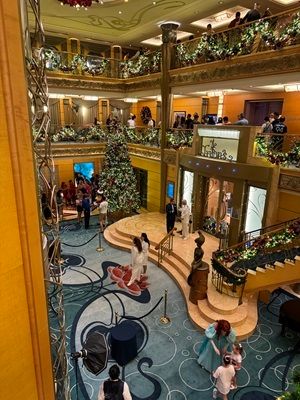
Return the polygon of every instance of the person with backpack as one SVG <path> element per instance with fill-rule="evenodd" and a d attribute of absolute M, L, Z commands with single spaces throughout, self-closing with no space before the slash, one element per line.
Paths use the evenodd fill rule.
<path fill-rule="evenodd" d="M 128 384 L 120 379 L 119 380 L 120 373 L 120 369 L 116 363 L 110 367 L 109 372 L 109 379 L 103 382 L 103 383 L 100 387 L 98 396 L 98 400 L 133 400 L 129 390 Z"/>

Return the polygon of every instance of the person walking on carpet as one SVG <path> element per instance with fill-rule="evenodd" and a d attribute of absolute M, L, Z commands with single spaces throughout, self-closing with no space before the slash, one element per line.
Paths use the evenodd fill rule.
<path fill-rule="evenodd" d="M 134 237 L 133 240 L 133 245 L 131 249 L 131 256 L 132 274 L 131 278 L 127 285 L 128 286 L 132 285 L 135 281 L 140 281 L 141 275 L 143 271 L 144 257 L 143 249 L 142 246 L 141 241 L 138 237 Z"/>
<path fill-rule="evenodd" d="M 229 354 L 225 354 L 223 357 L 223 365 L 219 366 L 213 374 L 213 377 L 216 378 L 215 388 L 213 390 L 213 400 L 220 396 L 224 400 L 228 400 L 228 395 L 231 389 L 231 385 L 233 378 L 234 380 L 235 372 L 234 366 L 231 363 L 231 358 Z"/>
<path fill-rule="evenodd" d="M 100 387 L 97 400 L 133 400 L 127 383 L 123 381 L 119 378 L 120 374 L 120 369 L 116 363 L 110 367 L 109 372 L 109 379 L 103 382 L 103 383 Z"/>

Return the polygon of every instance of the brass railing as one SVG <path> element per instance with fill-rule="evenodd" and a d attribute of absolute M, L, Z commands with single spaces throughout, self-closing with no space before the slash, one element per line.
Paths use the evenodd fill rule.
<path fill-rule="evenodd" d="M 227 60 L 233 57 L 247 55 L 253 53 L 262 52 L 270 50 L 277 50 L 300 43 L 300 9 L 298 8 L 290 11 L 281 13 L 246 24 L 240 25 L 234 28 L 224 30 L 211 34 L 204 33 L 200 37 L 175 45 L 176 61 L 174 68 L 178 68 L 222 60 Z"/>
<path fill-rule="evenodd" d="M 291 260 L 297 255 L 300 243 L 300 218 L 294 220 L 288 221 L 276 229 L 254 238 L 245 241 L 230 247 L 224 250 L 214 252 L 212 256 L 212 265 L 213 269 L 212 282 L 219 292 L 227 294 L 234 297 L 238 297 L 241 304 L 244 289 L 247 279 L 247 274 L 249 269 L 254 270 L 259 267 L 261 268 L 272 265 L 277 261 Z"/>
<path fill-rule="evenodd" d="M 158 252 L 158 266 L 161 266 L 161 264 L 166 255 L 171 255 L 171 253 L 173 249 L 173 241 L 174 233 L 177 229 L 175 226 L 168 234 L 164 236 L 164 237 L 158 244 L 155 248 Z"/>

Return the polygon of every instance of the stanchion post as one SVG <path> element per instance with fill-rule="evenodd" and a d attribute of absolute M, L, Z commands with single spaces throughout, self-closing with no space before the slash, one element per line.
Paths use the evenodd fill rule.
<path fill-rule="evenodd" d="M 118 312 L 115 312 L 115 324 L 117 327 L 118 323 L 119 316 Z"/>
<path fill-rule="evenodd" d="M 163 324 L 167 324 L 171 322 L 171 320 L 167 315 L 167 303 L 168 291 L 169 290 L 165 289 L 164 298 L 164 315 L 160 317 L 160 322 Z"/>
<path fill-rule="evenodd" d="M 97 252 L 103 252 L 104 250 L 104 248 L 102 246 L 101 233 L 101 229 L 99 229 L 99 233 L 98 235 L 99 241 L 99 245 L 96 249 Z"/>

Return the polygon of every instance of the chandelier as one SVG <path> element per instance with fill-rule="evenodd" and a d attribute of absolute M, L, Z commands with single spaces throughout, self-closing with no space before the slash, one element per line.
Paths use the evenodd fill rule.
<path fill-rule="evenodd" d="M 99 3 L 99 0 L 57 0 L 59 1 L 61 5 L 68 5 L 77 9 L 78 10 L 81 8 L 88 9 L 86 8 L 92 6 L 93 1 L 94 2 Z"/>

